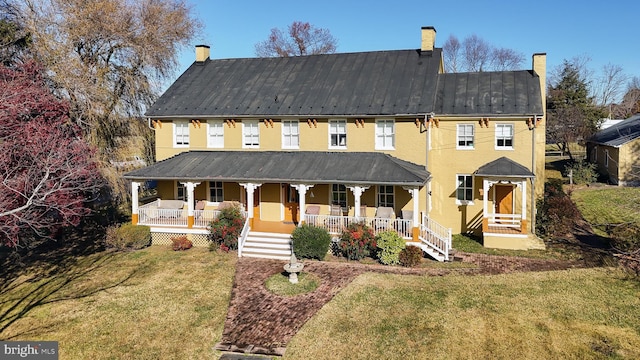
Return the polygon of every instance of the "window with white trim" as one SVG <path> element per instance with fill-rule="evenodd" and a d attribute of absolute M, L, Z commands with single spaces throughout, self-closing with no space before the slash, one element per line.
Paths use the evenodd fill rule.
<path fill-rule="evenodd" d="M 604 164 L 605 168 L 608 168 L 609 164 L 609 153 L 608 149 L 605 149 L 604 152 Z"/>
<path fill-rule="evenodd" d="M 222 120 L 207 120 L 207 146 L 210 148 L 224 148 L 224 124 Z"/>
<path fill-rule="evenodd" d="M 514 124 L 496 124 L 496 149 L 509 150 L 513 149 L 514 128 Z"/>
<path fill-rule="evenodd" d="M 342 207 L 346 207 L 347 205 L 347 190 L 345 185 L 341 184 L 332 184 L 331 199 L 331 203 L 334 205 L 339 205 Z"/>
<path fill-rule="evenodd" d="M 473 202 L 473 176 L 465 174 L 458 174 L 456 180 L 456 199 L 458 204 L 467 204 Z"/>
<path fill-rule="evenodd" d="M 394 120 L 376 120 L 376 131 L 375 148 L 383 150 L 386 149 L 395 149 L 395 124 Z"/>
<path fill-rule="evenodd" d="M 220 203 L 224 201 L 223 190 L 223 182 L 219 181 L 209 181 L 209 199 L 207 199 L 211 202 Z"/>
<path fill-rule="evenodd" d="M 346 120 L 329 120 L 329 148 L 346 148 L 346 142 L 347 138 L 346 129 Z"/>
<path fill-rule="evenodd" d="M 174 135 L 174 147 L 189 147 L 189 122 L 185 121 L 176 121 L 173 123 Z"/>
<path fill-rule="evenodd" d="M 187 199 L 187 191 L 185 185 L 179 182 L 176 182 L 176 199 L 186 201 Z"/>
<path fill-rule="evenodd" d="M 457 124 L 457 142 L 456 149 L 474 149 L 474 124 Z"/>
<path fill-rule="evenodd" d="M 299 124 L 298 120 L 282 120 L 282 148 L 289 149 L 299 149 Z"/>
<path fill-rule="evenodd" d="M 243 148 L 259 148 L 259 122 L 256 120 L 242 120 L 243 142 Z"/>
<path fill-rule="evenodd" d="M 394 207 L 394 186 L 390 185 L 379 185 L 378 188 L 378 206 L 385 207 Z"/>

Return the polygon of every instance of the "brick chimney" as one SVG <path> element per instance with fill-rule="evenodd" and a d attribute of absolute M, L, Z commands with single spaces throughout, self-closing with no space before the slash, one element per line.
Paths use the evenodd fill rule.
<path fill-rule="evenodd" d="M 435 44 L 436 33 L 436 29 L 432 26 L 421 27 L 421 50 L 424 51 L 433 51 Z"/>
<path fill-rule="evenodd" d="M 535 53 L 532 57 L 532 70 L 539 76 L 540 80 L 540 84 L 542 95 L 543 102 L 546 98 L 546 53 Z"/>
<path fill-rule="evenodd" d="M 209 60 L 210 54 L 210 46 L 206 45 L 196 45 L 196 62 L 200 63 L 204 63 L 205 61 Z"/>

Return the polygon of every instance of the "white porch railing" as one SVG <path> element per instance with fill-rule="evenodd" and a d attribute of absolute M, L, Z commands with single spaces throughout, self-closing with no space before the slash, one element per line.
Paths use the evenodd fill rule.
<path fill-rule="evenodd" d="M 241 233 L 238 239 L 238 257 L 242 257 L 242 251 L 244 247 L 246 240 L 250 230 L 249 222 L 249 218 L 245 215 L 245 222 Z"/>
<path fill-rule="evenodd" d="M 522 222 L 522 214 L 502 214 L 496 213 L 498 214 L 485 214 L 485 216 L 488 220 L 488 225 L 491 227 L 500 227 L 513 228 L 520 229 Z"/>
<path fill-rule="evenodd" d="M 406 239 L 412 239 L 412 233 L 413 221 L 410 219 L 399 219 L 377 218 L 346 216 L 317 215 L 305 214 L 305 222 L 310 225 L 312 225 L 326 229 L 331 234 L 336 235 L 342 233 L 344 228 L 353 223 L 358 223 L 363 222 L 374 230 L 374 234 L 387 230 L 394 230 L 398 232 L 400 236 Z"/>
<path fill-rule="evenodd" d="M 188 225 L 187 209 L 165 209 L 157 207 L 157 201 L 156 201 L 138 207 L 138 224 L 152 226 L 166 226 L 187 227 Z M 207 228 L 212 220 L 216 219 L 220 215 L 220 210 L 194 210 L 194 228 Z M 245 218 L 247 217 L 247 213 L 243 209 L 242 213 Z"/>
<path fill-rule="evenodd" d="M 452 230 L 443 226 L 426 216 L 423 216 L 422 224 L 420 225 L 419 238 L 421 242 L 444 257 L 445 262 L 449 260 L 449 253 L 452 246 Z"/>

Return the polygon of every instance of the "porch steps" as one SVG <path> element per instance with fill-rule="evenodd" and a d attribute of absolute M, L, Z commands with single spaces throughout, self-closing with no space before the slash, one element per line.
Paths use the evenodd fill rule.
<path fill-rule="evenodd" d="M 258 232 L 250 231 L 247 237 L 242 252 L 242 257 L 250 257 L 282 260 L 289 261 L 291 255 L 290 234 L 274 233 Z"/>
<path fill-rule="evenodd" d="M 427 254 L 436 260 L 442 262 L 446 261 L 445 256 L 428 245 L 421 242 L 416 242 L 412 241 L 410 242 L 406 242 L 407 245 L 416 246 L 422 250 Z M 451 253 L 450 255 L 450 260 L 451 258 Z"/>

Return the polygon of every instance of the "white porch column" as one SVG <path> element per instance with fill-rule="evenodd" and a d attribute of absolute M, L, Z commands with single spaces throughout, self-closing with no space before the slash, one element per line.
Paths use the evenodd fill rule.
<path fill-rule="evenodd" d="M 361 204 L 361 197 L 363 192 L 367 190 L 370 186 L 348 186 L 346 187 L 350 189 L 354 195 L 355 202 L 354 209 L 354 215 L 357 219 L 361 216 L 360 212 Z"/>
<path fill-rule="evenodd" d="M 483 181 L 483 215 L 482 220 L 483 232 L 489 231 L 488 230 L 488 220 L 487 216 L 488 212 L 488 202 L 489 192 L 491 185 L 488 179 L 484 178 Z"/>
<path fill-rule="evenodd" d="M 247 197 L 247 216 L 250 220 L 250 224 L 253 225 L 254 211 L 253 207 L 254 199 L 254 194 L 255 190 L 263 184 L 253 183 L 240 183 L 240 185 L 246 189 Z"/>
<path fill-rule="evenodd" d="M 139 220 L 139 210 L 138 191 L 141 184 L 140 182 L 135 182 L 135 181 L 131 183 L 131 188 L 132 194 L 131 192 L 132 200 L 132 224 L 136 226 Z"/>
<path fill-rule="evenodd" d="M 418 225 L 420 224 L 419 215 L 419 187 L 402 187 L 411 194 L 413 201 L 413 214 L 412 219 L 413 223 L 412 232 L 412 237 L 413 241 L 419 241 L 419 229 Z"/>
<path fill-rule="evenodd" d="M 314 186 L 315 185 L 303 184 L 292 184 L 291 186 L 298 190 L 299 198 L 299 205 L 300 209 L 299 212 L 300 212 L 299 216 L 300 222 L 299 220 L 298 226 L 301 226 L 306 220 L 304 216 L 305 216 L 306 206 L 306 194 L 308 190 Z"/>
<path fill-rule="evenodd" d="M 521 183 L 522 208 L 522 217 L 521 222 L 522 220 L 521 231 L 524 233 L 527 228 L 527 211 L 526 194 L 527 188 L 526 183 L 527 179 L 523 179 Z"/>
<path fill-rule="evenodd" d="M 187 227 L 192 228 L 194 224 L 194 190 L 196 186 L 200 184 L 200 182 L 181 182 L 182 185 L 184 185 L 187 191 Z"/>

